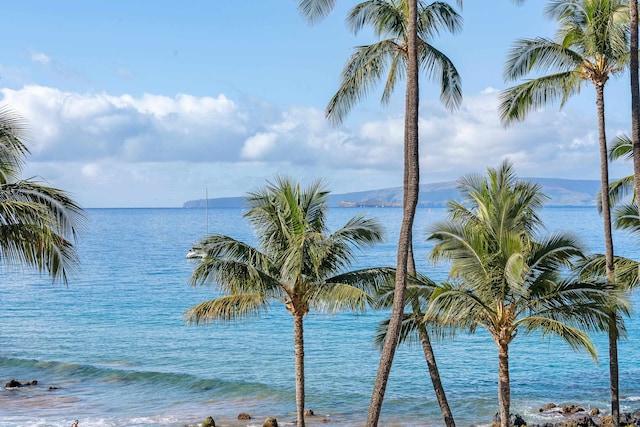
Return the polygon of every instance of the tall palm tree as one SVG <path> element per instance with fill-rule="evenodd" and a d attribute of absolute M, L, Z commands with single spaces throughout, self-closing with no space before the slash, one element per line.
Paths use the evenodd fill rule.
<path fill-rule="evenodd" d="M 403 314 L 405 289 L 409 265 L 409 258 L 412 254 L 412 231 L 419 191 L 418 118 L 419 114 L 419 86 L 418 82 L 419 68 L 418 22 L 420 1 L 416 0 L 406 0 L 406 76 L 405 109 L 404 154 L 404 168 L 403 181 L 404 185 L 403 218 L 399 235 L 396 275 L 396 289 L 389 334 L 382 351 L 380 363 L 373 390 L 366 427 L 377 427 L 389 375 L 399 337 Z M 335 5 L 335 0 L 298 0 L 300 13 L 312 23 L 330 13 Z M 461 5 L 461 0 L 457 3 Z"/>
<path fill-rule="evenodd" d="M 14 112 L 6 107 L 0 107 L 0 255 L 6 265 L 20 264 L 34 268 L 41 272 L 46 272 L 55 280 L 62 280 L 66 285 L 70 275 L 75 272 L 78 265 L 78 258 L 74 245 L 81 230 L 85 224 L 84 211 L 66 192 L 46 185 L 34 179 L 19 179 L 24 166 L 25 158 L 29 153 L 27 145 L 27 129 L 25 121 Z"/>
<path fill-rule="evenodd" d="M 625 0 L 552 0 L 545 10 L 547 16 L 558 21 L 559 29 L 555 40 L 544 38 L 518 40 L 509 55 L 505 69 L 505 79 L 512 82 L 534 71 L 544 74 L 504 91 L 501 96 L 500 113 L 504 124 L 524 119 L 527 113 L 555 99 L 560 99 L 561 107 L 574 93 L 579 92 L 582 82 L 589 81 L 594 85 L 596 92 L 600 155 L 601 188 L 608 188 L 609 179 L 605 122 L 604 87 L 610 77 L 623 71 L 629 60 L 629 8 Z M 608 191 L 601 191 L 601 196 L 608 280 L 614 284 L 614 251 L 611 224 L 611 211 Z M 609 338 L 612 416 L 616 427 L 619 422 L 619 397 L 617 373 L 617 342 L 612 331 Z"/>
<path fill-rule="evenodd" d="M 632 131 L 633 159 L 635 188 L 635 197 L 638 209 L 640 212 L 640 87 L 638 55 L 638 4 L 637 0 L 629 0 L 630 40 L 630 72 Z"/>
<path fill-rule="evenodd" d="M 297 426 L 304 427 L 304 348 L 303 319 L 313 308 L 326 311 L 351 310 L 364 310 L 378 286 L 393 277 L 393 270 L 371 269 L 354 272 L 343 272 L 353 261 L 356 249 L 372 245 L 382 240 L 382 226 L 375 220 L 359 215 L 354 217 L 343 227 L 330 234 L 326 224 L 328 205 L 327 194 L 321 181 L 313 182 L 306 190 L 284 177 L 277 177 L 274 183 L 268 183 L 265 187 L 249 193 L 247 200 L 249 208 L 245 215 L 258 236 L 259 248 L 218 233 L 207 237 L 200 243 L 206 254 L 189 279 L 192 285 L 215 285 L 223 296 L 198 304 L 184 313 L 188 322 L 197 324 L 238 319 L 258 315 L 268 309 L 270 301 L 281 302 L 293 317 L 296 382 Z"/>
<path fill-rule="evenodd" d="M 394 303 L 386 341 L 382 351 L 379 369 L 372 396 L 372 400 L 368 416 L 368 426 L 377 425 L 388 378 L 399 337 L 404 306 L 406 277 L 415 274 L 412 246 L 412 231 L 419 190 L 419 169 L 417 123 L 418 119 L 417 101 L 418 97 L 417 75 L 412 74 L 411 61 L 416 60 L 418 66 L 428 77 L 439 83 L 442 102 L 450 109 L 456 109 L 461 101 L 461 79 L 453 63 L 429 42 L 442 31 L 457 32 L 461 29 L 461 18 L 451 6 L 443 2 L 417 2 L 416 18 L 412 18 L 411 2 L 406 0 L 370 0 L 358 4 L 349 13 L 347 21 L 354 33 L 358 33 L 366 26 L 371 26 L 381 41 L 370 45 L 358 47 L 343 69 L 340 87 L 327 106 L 326 113 L 329 120 L 337 124 L 341 123 L 354 105 L 365 97 L 371 89 L 384 79 L 385 83 L 381 103 L 387 103 L 398 81 L 407 73 L 405 129 L 404 212 L 398 248 L 398 260 Z M 412 40 L 414 23 L 415 30 L 416 58 L 412 57 Z M 453 421 L 448 407 L 442 409 L 446 419 Z M 435 394 L 445 394 L 441 387 Z"/>
<path fill-rule="evenodd" d="M 463 202 L 449 202 L 448 219 L 431 226 L 428 239 L 436 243 L 430 257 L 434 260 L 451 262 L 450 282 L 441 283 L 433 292 L 427 315 L 436 319 L 440 323 L 474 332 L 480 326 L 488 331 L 498 347 L 498 393 L 500 426 L 509 427 L 510 409 L 509 346 L 518 333 L 541 331 L 543 335 L 558 335 L 573 348 L 584 348 L 596 359 L 595 349 L 587 336 L 580 327 L 596 328 L 606 317 L 603 307 L 608 297 L 606 290 L 597 284 L 574 281 L 562 276 L 574 260 L 582 255 L 582 249 L 576 237 L 567 233 L 557 233 L 542 238 L 537 235 L 543 224 L 537 213 L 545 198 L 538 184 L 517 180 L 510 162 L 504 162 L 499 169 L 488 169 L 488 176 L 469 175 L 461 179 L 458 185 Z"/>

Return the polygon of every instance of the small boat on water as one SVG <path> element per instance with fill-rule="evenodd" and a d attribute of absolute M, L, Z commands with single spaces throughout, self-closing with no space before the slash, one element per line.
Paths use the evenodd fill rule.
<path fill-rule="evenodd" d="M 187 259 L 202 259 L 206 257 L 206 253 L 204 249 L 200 244 L 196 243 L 191 248 L 187 253 L 186 256 Z"/>

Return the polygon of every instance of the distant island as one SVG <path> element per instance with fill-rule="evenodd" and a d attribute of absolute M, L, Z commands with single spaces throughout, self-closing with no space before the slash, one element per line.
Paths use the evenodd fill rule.
<path fill-rule="evenodd" d="M 600 181 L 594 180 L 580 180 L 545 178 L 521 178 L 540 184 L 544 193 L 550 198 L 544 205 L 548 207 L 592 207 L 596 205 L 596 199 L 600 186 Z M 398 187 L 391 188 L 329 195 L 329 202 L 331 207 L 402 207 L 403 187 Z M 445 207 L 449 200 L 459 198 L 455 181 L 421 184 L 418 207 L 425 208 Z M 244 206 L 244 196 L 237 197 L 209 198 L 208 203 L 209 208 L 238 208 Z M 183 204 L 183 208 L 204 208 L 207 204 L 205 199 L 187 201 Z"/>

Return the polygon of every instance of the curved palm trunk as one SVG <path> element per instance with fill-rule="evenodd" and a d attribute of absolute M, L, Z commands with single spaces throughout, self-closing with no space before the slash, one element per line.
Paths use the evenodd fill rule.
<path fill-rule="evenodd" d="M 304 415 L 305 395 L 304 378 L 304 348 L 303 325 L 303 315 L 294 312 L 294 341 L 296 388 L 297 421 L 297 427 L 304 427 L 305 425 Z"/>
<path fill-rule="evenodd" d="M 499 416 L 500 414 L 500 427 L 509 427 L 510 405 L 510 383 L 509 368 L 508 343 L 498 342 L 499 359 L 498 386 Z"/>
<path fill-rule="evenodd" d="M 430 376 L 436 397 L 444 419 L 446 427 L 455 427 L 454 419 L 446 397 L 446 394 L 441 381 L 434 353 L 432 348 L 428 331 L 424 323 L 420 323 L 418 327 L 419 334 Z M 414 313 L 421 318 L 424 317 L 419 308 L 414 306 Z"/>
<path fill-rule="evenodd" d="M 610 375 L 611 410 L 613 426 L 618 427 L 620 423 L 619 392 L 619 386 L 618 357 L 617 344 L 618 338 L 616 326 L 616 314 L 611 314 L 609 321 L 608 339 L 609 341 L 609 357 L 610 361 L 609 365 Z"/>
<path fill-rule="evenodd" d="M 617 332 L 615 329 L 615 311 L 612 315 L 614 320 L 609 322 L 609 343 L 610 361 L 609 359 L 610 381 L 611 411 L 614 427 L 619 427 L 619 384 L 617 360 Z M 604 83 L 596 85 L 598 122 L 599 128 L 600 162 L 601 170 L 601 189 L 607 189 L 609 181 L 607 149 L 605 125 L 604 104 Z M 614 273 L 614 254 L 612 233 L 609 195 L 609 191 L 601 191 L 601 197 L 604 228 L 606 269 L 607 281 L 612 284 L 615 280 Z"/>
<path fill-rule="evenodd" d="M 417 46 L 417 0 L 410 0 L 407 43 L 407 67 L 404 156 L 404 186 L 403 219 L 399 236 L 394 301 L 392 307 L 392 313 L 386 338 L 382 351 L 379 367 L 372 394 L 366 425 L 368 427 L 377 427 L 388 380 L 400 333 L 404 309 L 409 248 L 412 241 L 412 231 L 419 190 L 418 135 L 418 104 L 419 100 Z"/>
<path fill-rule="evenodd" d="M 412 303 L 412 311 L 418 322 L 418 330 L 429 373 L 436 397 L 441 410 L 446 427 L 455 427 L 453 415 L 449 406 L 445 391 L 441 381 L 435 357 L 426 325 L 422 321 L 425 315 L 421 311 L 419 304 L 414 300 Z M 413 245 L 409 245 L 408 264 L 408 275 L 415 276 L 416 271 L 415 264 L 415 260 L 413 252 Z"/>

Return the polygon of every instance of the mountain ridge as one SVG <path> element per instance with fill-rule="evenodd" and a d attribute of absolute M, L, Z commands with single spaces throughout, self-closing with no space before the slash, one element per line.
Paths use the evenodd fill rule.
<path fill-rule="evenodd" d="M 545 204 L 546 207 L 587 207 L 596 206 L 596 197 L 600 187 L 600 180 L 580 180 L 553 178 L 520 178 L 524 180 L 537 183 L 542 187 L 542 191 L 549 197 Z M 390 187 L 380 189 L 334 194 L 330 193 L 328 198 L 330 207 L 402 207 L 403 187 Z M 457 181 L 446 181 L 442 182 L 421 184 L 418 206 L 429 208 L 446 206 L 448 200 L 460 200 L 457 188 Z M 236 208 L 244 206 L 245 196 L 236 197 L 208 198 L 208 204 L 209 208 Z M 183 208 L 203 208 L 208 205 L 206 199 L 189 200 L 183 204 Z"/>

